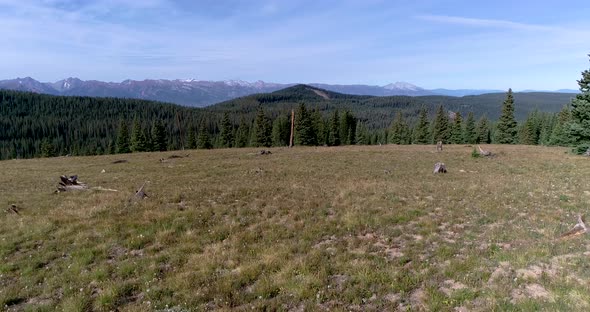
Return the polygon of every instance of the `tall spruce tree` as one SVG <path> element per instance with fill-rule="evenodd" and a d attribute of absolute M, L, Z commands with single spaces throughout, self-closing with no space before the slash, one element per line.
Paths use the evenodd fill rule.
<path fill-rule="evenodd" d="M 290 123 L 289 118 L 285 115 L 280 115 L 273 121 L 272 128 L 272 146 L 286 146 L 289 144 L 290 134 Z"/>
<path fill-rule="evenodd" d="M 525 122 L 522 126 L 519 133 L 519 143 L 525 145 L 537 145 L 539 140 L 540 128 L 539 119 L 539 115 L 537 111 L 534 111 L 528 115 Z"/>
<path fill-rule="evenodd" d="M 349 110 L 345 110 L 342 114 L 340 121 L 340 141 L 342 145 L 350 145 L 355 144 L 356 134 L 356 125 L 357 121 L 353 114 Z"/>
<path fill-rule="evenodd" d="M 187 141 L 187 145 L 189 149 L 196 149 L 198 144 L 197 145 L 197 140 L 194 129 L 189 129 L 189 131 Z"/>
<path fill-rule="evenodd" d="M 249 138 L 249 132 L 250 132 L 248 124 L 244 118 L 242 118 L 236 132 L 235 139 L 235 146 L 238 147 L 244 147 L 248 146 Z"/>
<path fill-rule="evenodd" d="M 486 116 L 482 116 L 479 120 L 477 126 L 476 132 L 477 142 L 475 143 L 487 144 L 491 143 L 491 138 L 490 131 L 491 133 L 489 122 Z"/>
<path fill-rule="evenodd" d="M 413 144 L 431 144 L 432 140 L 430 132 L 430 126 L 427 111 L 425 107 L 422 107 L 419 114 L 419 120 L 417 124 L 414 131 L 414 137 Z"/>
<path fill-rule="evenodd" d="M 465 143 L 469 144 L 473 144 L 477 143 L 477 136 L 476 129 L 475 120 L 473 112 L 469 112 L 465 123 L 465 127 L 463 136 L 464 138 Z"/>
<path fill-rule="evenodd" d="M 317 141 L 316 134 L 314 131 L 313 121 L 304 103 L 301 103 L 298 108 L 296 115 L 295 132 L 295 140 L 296 144 L 300 145 L 309 146 L 317 145 Z"/>
<path fill-rule="evenodd" d="M 116 152 L 119 153 L 130 153 L 131 151 L 130 146 L 129 133 L 127 123 L 125 120 L 121 119 L 119 125 L 119 129 L 117 139 L 116 148 Z"/>
<path fill-rule="evenodd" d="M 495 136 L 495 142 L 502 144 L 515 144 L 517 140 L 516 136 L 517 134 L 517 123 L 514 116 L 514 100 L 513 96 L 512 89 L 509 89 L 506 95 L 505 101 L 503 102 L 502 113 L 497 124 Z"/>
<path fill-rule="evenodd" d="M 253 140 L 252 145 L 256 147 L 270 147 L 272 143 L 271 136 L 272 129 L 270 124 L 270 120 L 266 116 L 263 109 L 262 105 L 258 105 L 257 113 L 254 124 L 254 128 Z"/>
<path fill-rule="evenodd" d="M 233 141 L 234 143 L 233 132 L 233 126 L 230 120 L 228 112 L 225 112 L 221 123 L 221 134 L 220 132 L 221 146 L 224 147 L 232 147 Z"/>
<path fill-rule="evenodd" d="M 202 121 L 200 125 L 199 130 L 197 142 L 197 148 L 200 149 L 211 149 L 212 145 L 207 127 L 206 126 L 205 122 Z"/>
<path fill-rule="evenodd" d="M 464 130 L 463 129 L 462 117 L 460 113 L 461 112 L 456 112 L 453 124 L 451 128 L 450 143 L 455 144 L 461 144 L 464 142 L 463 137 Z"/>
<path fill-rule="evenodd" d="M 147 145 L 146 138 L 140 123 L 139 119 L 136 117 L 134 120 L 131 139 L 131 150 L 134 152 L 143 152 L 147 151 Z"/>
<path fill-rule="evenodd" d="M 567 133 L 568 137 L 567 140 L 571 141 L 574 146 L 577 153 L 584 153 L 590 146 L 590 69 L 582 72 L 581 75 L 582 75 L 581 79 L 577 81 L 581 92 L 571 101 L 571 116 L 567 128 Z"/>
<path fill-rule="evenodd" d="M 363 123 L 359 122 L 357 125 L 356 133 L 356 137 L 355 140 L 357 145 L 366 145 L 370 144 L 369 134 L 367 129 L 365 125 Z"/>
<path fill-rule="evenodd" d="M 164 126 L 160 120 L 156 120 L 153 122 L 152 129 L 152 150 L 157 151 L 166 151 L 167 149 L 167 137 L 166 130 Z"/>
<path fill-rule="evenodd" d="M 437 111 L 433 125 L 433 129 L 432 134 L 434 143 L 441 141 L 444 143 L 448 143 L 449 141 L 450 131 L 448 114 L 447 114 L 442 105 L 440 105 Z"/>
<path fill-rule="evenodd" d="M 569 146 L 572 142 L 569 136 L 568 128 L 570 119 L 570 109 L 566 106 L 557 114 L 557 118 L 549 139 L 549 145 L 565 146 Z"/>
<path fill-rule="evenodd" d="M 332 146 L 337 146 L 341 144 L 340 135 L 340 118 L 338 110 L 335 110 L 330 121 L 330 127 L 329 140 L 328 144 Z"/>
<path fill-rule="evenodd" d="M 395 144 L 410 144 L 411 142 L 410 138 L 411 134 L 409 130 L 409 127 L 401 112 L 402 111 L 398 111 L 395 118 L 390 131 L 390 143 Z"/>

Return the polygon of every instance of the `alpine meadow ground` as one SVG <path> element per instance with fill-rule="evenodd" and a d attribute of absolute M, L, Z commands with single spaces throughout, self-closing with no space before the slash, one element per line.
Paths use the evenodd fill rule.
<path fill-rule="evenodd" d="M 556 239 L 576 223 L 577 214 L 587 213 L 590 200 L 590 160 L 569 154 L 565 148 L 488 145 L 484 147 L 497 155 L 493 158 L 472 158 L 473 145 L 444 146 L 444 152 L 436 152 L 435 146 L 383 146 L 366 146 L 272 149 L 271 155 L 259 155 L 256 149 L 199 150 L 88 157 L 70 157 L 0 161 L 0 203 L 3 209 L 15 204 L 19 213 L 0 209 L 0 309 L 11 311 L 122 311 L 281 310 L 290 311 L 325 310 L 402 310 L 475 311 L 506 310 L 587 311 L 590 307 L 590 242 L 585 235 L 567 240 Z M 119 192 L 95 190 L 53 194 L 61 174 L 76 175 L 91 187 L 115 189 Z M 148 199 L 134 200 L 133 194 L 145 182 Z M 440 160 L 446 164 L 447 174 L 433 174 L 433 165 Z"/>

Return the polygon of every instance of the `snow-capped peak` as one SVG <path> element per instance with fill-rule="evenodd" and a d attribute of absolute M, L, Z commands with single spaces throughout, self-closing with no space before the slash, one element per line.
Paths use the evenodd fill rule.
<path fill-rule="evenodd" d="M 412 84 L 405 82 L 396 82 L 383 86 L 383 88 L 390 90 L 403 90 L 416 91 L 423 90 L 423 89 Z"/>
<path fill-rule="evenodd" d="M 229 86 L 244 86 L 246 87 L 251 86 L 251 83 L 247 82 L 248 81 L 238 80 L 225 80 L 224 83 Z"/>

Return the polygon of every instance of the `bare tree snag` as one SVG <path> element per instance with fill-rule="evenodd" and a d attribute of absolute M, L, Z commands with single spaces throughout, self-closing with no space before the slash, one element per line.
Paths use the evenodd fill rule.
<path fill-rule="evenodd" d="M 144 190 L 144 188 L 146 184 L 146 182 L 144 182 L 144 184 L 136 191 L 135 196 L 135 197 L 139 199 L 143 199 L 148 197 Z"/>
<path fill-rule="evenodd" d="M 579 215 L 578 218 L 578 223 L 570 230 L 564 233 L 559 237 L 563 239 L 575 237 L 583 234 L 587 232 L 587 227 L 585 223 L 585 218 L 583 215 Z"/>
<path fill-rule="evenodd" d="M 295 120 L 294 115 L 295 117 L 294 109 L 292 109 L 291 120 L 291 125 L 290 140 L 289 147 L 293 147 L 294 131 L 294 118 Z"/>
<path fill-rule="evenodd" d="M 443 145 L 442 141 L 438 141 L 437 144 L 437 151 L 442 151 L 443 149 Z"/>
<path fill-rule="evenodd" d="M 434 173 L 445 173 L 447 172 L 445 164 L 441 162 L 437 162 L 434 166 Z"/>
<path fill-rule="evenodd" d="M 479 154 L 486 157 L 491 156 L 492 156 L 492 153 L 489 151 L 484 150 L 478 145 Z"/>
<path fill-rule="evenodd" d="M 87 190 L 88 188 L 87 184 L 84 183 L 77 180 L 78 179 L 77 175 L 70 176 L 69 179 L 67 176 L 63 175 L 61 176 L 60 177 L 60 181 L 58 186 L 57 187 L 56 193 L 77 190 Z"/>

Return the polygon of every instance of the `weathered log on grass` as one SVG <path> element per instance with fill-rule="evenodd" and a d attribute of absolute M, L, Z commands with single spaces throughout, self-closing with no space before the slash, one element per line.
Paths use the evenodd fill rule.
<path fill-rule="evenodd" d="M 7 212 L 12 213 L 19 215 L 20 215 L 19 209 L 15 204 L 11 204 L 6 210 Z"/>
<path fill-rule="evenodd" d="M 259 153 L 259 155 L 269 155 L 273 153 L 269 150 L 261 150 Z"/>
<path fill-rule="evenodd" d="M 437 162 L 434 166 L 434 173 L 446 173 L 447 171 L 445 164 L 441 162 Z"/>
<path fill-rule="evenodd" d="M 60 181 L 58 186 L 57 187 L 56 193 L 69 191 L 80 190 L 87 190 L 88 188 L 87 184 L 78 181 L 77 179 L 78 179 L 77 175 L 75 175 L 68 177 L 64 175 L 60 176 Z"/>
<path fill-rule="evenodd" d="M 126 163 L 129 161 L 125 160 L 116 160 L 111 163 L 114 164 Z"/>
<path fill-rule="evenodd" d="M 144 190 L 146 183 L 145 181 L 144 184 L 137 190 L 135 194 L 135 198 L 142 199 L 147 198 L 148 196 L 145 192 Z"/>
<path fill-rule="evenodd" d="M 493 154 L 489 151 L 484 150 L 478 145 L 479 154 L 482 156 L 489 157 L 489 156 L 493 156 Z"/>
<path fill-rule="evenodd" d="M 585 218 L 583 215 L 579 215 L 578 218 L 578 223 L 570 230 L 564 233 L 560 236 L 560 238 L 565 239 L 574 237 L 587 233 L 587 227 L 585 223 Z"/>

